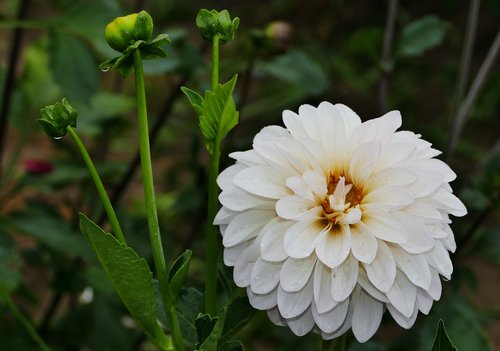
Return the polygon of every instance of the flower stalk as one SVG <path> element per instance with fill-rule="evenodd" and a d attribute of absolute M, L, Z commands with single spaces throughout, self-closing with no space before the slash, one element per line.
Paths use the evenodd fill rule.
<path fill-rule="evenodd" d="M 140 50 L 135 50 L 133 54 L 133 59 L 135 76 L 136 98 L 138 122 L 139 134 L 139 148 L 140 152 L 142 176 L 146 206 L 149 235 L 154 261 L 165 311 L 170 324 L 173 342 L 175 350 L 181 351 L 185 349 L 182 336 L 178 322 L 176 309 L 171 300 L 168 284 L 168 275 L 160 233 L 154 188 L 148 127 L 146 97 L 145 92 L 143 68 Z"/>
<path fill-rule="evenodd" d="M 112 205 L 94 164 L 91 158 L 82 141 L 76 132 L 71 126 L 67 126 L 68 133 L 76 143 L 78 150 L 79 150 L 86 165 L 100 197 L 106 213 L 108 217 L 113 231 L 116 237 L 122 244 L 127 244 L 122 230 Z"/>
<path fill-rule="evenodd" d="M 218 187 L 216 181 L 219 172 L 220 148 L 220 143 L 216 142 L 210 158 L 209 171 L 208 207 L 206 230 L 206 238 L 207 242 L 206 253 L 205 294 L 205 305 L 206 313 L 213 315 L 217 315 L 217 259 L 219 254 L 218 235 L 216 228 L 213 224 L 214 219 L 218 209 Z M 211 82 L 211 87 L 214 91 L 219 83 L 219 48 L 220 36 L 215 34 L 212 38 Z"/>

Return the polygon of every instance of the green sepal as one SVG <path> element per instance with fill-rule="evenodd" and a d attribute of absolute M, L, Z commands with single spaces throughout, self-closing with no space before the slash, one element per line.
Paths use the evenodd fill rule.
<path fill-rule="evenodd" d="M 185 279 L 188 272 L 191 258 L 192 254 L 192 250 L 187 250 L 180 256 L 179 256 L 170 269 L 168 276 L 168 282 L 169 292 L 174 305 L 175 305 L 179 296 L 182 285 Z"/>
<path fill-rule="evenodd" d="M 199 29 L 202 36 L 205 40 L 212 41 L 214 36 L 216 35 L 220 36 L 220 42 L 225 43 L 233 39 L 236 31 L 238 29 L 240 20 L 236 16 L 232 21 L 227 10 L 218 11 L 214 10 L 200 9 L 196 18 L 196 24 Z"/>
<path fill-rule="evenodd" d="M 446 331 L 443 320 L 441 318 L 438 323 L 438 326 L 431 351 L 457 351 L 457 349 L 452 343 Z"/>
<path fill-rule="evenodd" d="M 141 257 L 131 248 L 121 243 L 110 234 L 105 232 L 83 214 L 80 212 L 80 230 L 89 244 L 96 254 L 99 261 L 103 267 L 113 286 L 132 316 L 151 341 L 157 345 L 160 349 L 166 349 L 170 343 L 157 320 L 157 312 L 156 293 L 152 273 L 143 257 Z"/>
<path fill-rule="evenodd" d="M 170 40 L 167 34 L 160 34 L 150 41 L 138 40 L 132 43 L 124 50 L 123 54 L 112 59 L 106 61 L 99 65 L 99 69 L 105 72 L 111 69 L 117 69 L 120 74 L 126 79 L 133 70 L 134 63 L 133 60 L 133 53 L 136 49 L 140 51 L 142 60 L 150 60 L 162 58 L 167 58 L 167 53 L 162 47 L 170 43 Z"/>

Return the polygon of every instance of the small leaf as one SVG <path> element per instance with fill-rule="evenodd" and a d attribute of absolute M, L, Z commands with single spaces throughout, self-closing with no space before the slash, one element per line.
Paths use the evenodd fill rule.
<path fill-rule="evenodd" d="M 232 94 L 237 80 L 237 74 L 232 79 L 223 85 L 219 84 L 214 91 L 206 91 L 205 96 L 202 103 L 203 111 L 200 117 L 199 125 L 205 140 L 206 147 L 210 154 L 212 154 L 215 146 L 220 143 L 227 134 L 238 122 L 238 114 Z"/>
<path fill-rule="evenodd" d="M 457 351 L 457 348 L 453 346 L 453 345 L 446 331 L 443 320 L 441 318 L 438 323 L 438 327 L 434 341 L 431 351 Z"/>
<path fill-rule="evenodd" d="M 180 292 L 181 287 L 183 283 L 188 272 L 190 261 L 192 254 L 192 250 L 187 250 L 180 256 L 179 256 L 172 266 L 169 272 L 168 280 L 169 286 L 169 291 L 171 295 L 174 304 L 176 303 Z"/>
<path fill-rule="evenodd" d="M 203 100 L 202 96 L 195 91 L 187 87 L 182 86 L 184 87 L 181 87 L 182 92 L 185 94 L 193 108 L 199 115 L 203 112 L 202 106 Z"/>
<path fill-rule="evenodd" d="M 200 311 L 204 310 L 204 301 L 203 294 L 194 288 L 191 287 L 186 290 L 182 290 L 178 298 L 177 308 L 179 323 L 183 337 L 187 340 L 194 343 L 194 342 L 198 341 L 197 332 L 195 324 L 195 321 Z"/>
<path fill-rule="evenodd" d="M 202 344 L 209 337 L 217 323 L 218 319 L 218 317 L 210 317 L 210 315 L 206 314 L 200 314 L 196 320 L 195 319 L 195 324 L 198 336 L 199 343 Z"/>
<path fill-rule="evenodd" d="M 420 55 L 426 51 L 435 47 L 443 41 L 447 27 L 447 24 L 434 15 L 427 15 L 410 23 L 403 28 L 398 43 L 398 54 L 401 56 L 416 56 Z"/>
<path fill-rule="evenodd" d="M 226 310 L 223 310 L 219 317 L 212 317 L 207 314 L 200 314 L 196 320 L 195 323 L 198 334 L 199 341 L 200 345 L 197 351 L 212 351 L 217 350 L 217 346 L 224 323 L 225 315 Z"/>
<path fill-rule="evenodd" d="M 233 336 L 247 324 L 251 319 L 255 313 L 255 309 L 250 305 L 247 296 L 242 296 L 235 299 L 227 308 L 221 340 L 227 340 Z"/>
<path fill-rule="evenodd" d="M 83 214 L 80 214 L 80 225 L 81 231 L 96 254 L 100 262 L 111 281 L 116 291 L 131 314 L 143 330 L 155 344 L 164 349 L 168 343 L 167 337 L 163 332 L 157 320 L 156 293 L 154 287 L 152 274 L 144 258 L 139 257 L 135 251 L 131 248 L 119 243 L 111 234 L 106 233 Z"/>

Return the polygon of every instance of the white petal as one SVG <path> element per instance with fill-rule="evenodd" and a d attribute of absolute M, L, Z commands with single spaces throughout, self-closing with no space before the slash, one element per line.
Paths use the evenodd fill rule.
<path fill-rule="evenodd" d="M 316 246 L 316 243 L 320 237 L 323 230 L 325 229 L 323 224 L 319 221 L 315 219 L 310 220 L 304 220 L 297 222 L 286 231 L 284 239 L 285 251 L 290 257 L 297 258 L 304 258 L 309 256 L 314 250 Z"/>
<path fill-rule="evenodd" d="M 404 225 L 394 217 L 393 213 L 388 213 L 372 206 L 366 206 L 364 212 L 362 220 L 371 234 L 378 238 L 389 242 L 398 243 L 403 243 L 408 241 L 408 233 L 406 230 Z"/>
<path fill-rule="evenodd" d="M 378 161 L 377 165 L 375 167 L 375 171 L 377 171 L 392 167 L 396 167 L 401 166 L 406 164 L 406 162 L 416 150 L 416 146 L 412 143 L 406 142 L 397 142 L 384 145 L 381 151 L 381 156 Z"/>
<path fill-rule="evenodd" d="M 363 264 L 368 277 L 371 283 L 378 289 L 383 292 L 387 292 L 393 284 L 396 276 L 396 268 L 395 259 L 392 253 L 386 244 L 382 241 L 378 239 L 378 248 L 376 256 L 374 260 L 371 264 Z"/>
<path fill-rule="evenodd" d="M 252 291 L 257 294 L 266 294 L 270 292 L 278 285 L 280 277 L 281 263 L 268 262 L 258 258 L 253 268 L 251 275 L 251 282 L 250 286 Z"/>
<path fill-rule="evenodd" d="M 367 263 L 371 263 L 374 259 L 377 252 L 377 241 L 373 234 L 369 230 L 363 223 L 364 222 L 360 222 L 355 225 L 351 227 L 351 249 L 353 254 L 356 259 L 362 262 Z"/>
<path fill-rule="evenodd" d="M 261 233 L 262 237 L 260 245 L 261 245 L 261 255 L 264 260 L 275 262 L 279 262 L 285 260 L 288 256 L 285 251 L 284 246 L 284 242 L 285 232 L 295 223 L 290 221 L 280 221 L 277 219 L 270 222 L 262 229 Z"/>
<path fill-rule="evenodd" d="M 241 164 L 242 163 L 237 163 L 225 169 L 225 170 L 221 172 L 217 178 L 217 183 L 219 187 L 223 190 L 225 189 L 234 187 L 233 182 L 232 182 L 235 175 L 248 166 Z"/>
<path fill-rule="evenodd" d="M 417 294 L 417 306 L 418 308 L 423 314 L 427 315 L 429 312 L 432 306 L 434 301 L 433 301 L 432 297 L 429 296 L 429 294 L 421 289 L 418 289 Z"/>
<path fill-rule="evenodd" d="M 303 139 L 307 137 L 304 127 L 300 120 L 299 115 L 289 110 L 284 110 L 282 116 L 283 122 L 288 130 L 295 139 L 299 140 Z"/>
<path fill-rule="evenodd" d="M 314 266 L 317 260 L 317 258 L 313 255 L 307 258 L 301 259 L 288 258 L 282 265 L 282 266 L 279 278 L 281 287 L 284 291 L 289 292 L 296 292 L 302 289 L 309 280 L 310 280 Z"/>
<path fill-rule="evenodd" d="M 333 299 L 332 294 L 332 270 L 328 267 L 318 261 L 315 268 L 313 279 L 314 300 L 318 313 L 324 313 L 329 311 L 337 305 L 337 302 Z"/>
<path fill-rule="evenodd" d="M 370 339 L 376 332 L 380 324 L 384 310 L 383 307 L 383 303 L 374 299 L 363 291 L 361 291 L 359 298 L 355 307 L 352 319 L 352 329 L 357 341 L 363 343 Z"/>
<path fill-rule="evenodd" d="M 248 150 L 246 151 L 242 151 L 234 152 L 229 154 L 229 157 L 247 166 L 261 165 L 264 164 L 263 160 L 257 154 L 254 150 Z"/>
<path fill-rule="evenodd" d="M 365 185 L 365 189 L 373 189 L 381 187 L 385 185 L 407 185 L 413 183 L 418 180 L 418 176 L 413 172 L 406 168 L 398 167 L 393 168 L 387 168 L 380 171 L 376 173 L 371 177 L 367 181 Z"/>
<path fill-rule="evenodd" d="M 336 108 L 343 120 L 346 133 L 346 136 L 349 137 L 356 128 L 361 124 L 361 120 L 360 118 L 352 109 L 345 105 L 341 104 L 335 104 L 334 107 Z"/>
<path fill-rule="evenodd" d="M 441 278 L 440 280 L 439 274 L 435 269 L 431 268 L 431 276 L 432 278 L 430 287 L 427 291 L 430 296 L 436 301 L 440 299 L 442 291 Z"/>
<path fill-rule="evenodd" d="M 316 246 L 315 252 L 322 263 L 331 268 L 334 268 L 341 264 L 348 256 L 350 249 L 350 230 L 348 225 L 343 225 L 338 228 L 333 228 L 329 230 L 322 232 Z"/>
<path fill-rule="evenodd" d="M 406 230 L 408 234 L 406 242 L 400 243 L 400 246 L 408 252 L 414 254 L 418 254 L 422 253 L 427 252 L 434 247 L 434 240 L 430 231 L 429 227 L 425 225 L 421 222 L 419 218 L 410 215 L 404 212 L 400 211 L 395 211 L 392 215 L 402 223 L 403 223 Z"/>
<path fill-rule="evenodd" d="M 254 265 L 256 261 L 259 256 L 259 251 L 257 245 L 254 244 L 245 249 L 241 255 L 235 263 L 233 271 L 233 277 L 236 285 L 240 287 L 245 287 L 250 285 L 251 278 L 251 274 Z"/>
<path fill-rule="evenodd" d="M 341 327 L 344 322 L 347 315 L 349 304 L 349 299 L 346 299 L 328 311 L 324 313 L 319 313 L 316 308 L 312 307 L 312 311 L 314 319 L 316 323 L 323 333 L 331 333 L 335 331 Z"/>
<path fill-rule="evenodd" d="M 309 188 L 315 194 L 317 198 L 322 199 L 326 196 L 327 192 L 327 186 L 326 177 L 322 174 L 316 171 L 308 170 L 303 175 L 304 180 L 307 184 Z"/>
<path fill-rule="evenodd" d="M 287 292 L 283 290 L 279 285 L 278 290 L 278 305 L 280 312 L 283 317 L 287 319 L 296 317 L 303 313 L 311 304 L 313 296 L 313 286 L 312 279 L 310 279 L 303 289 L 297 292 Z"/>
<path fill-rule="evenodd" d="M 283 318 L 280 313 L 278 308 L 276 306 L 275 308 L 269 309 L 267 312 L 267 314 L 269 318 L 275 325 L 280 326 L 287 326 L 287 324 L 286 319 Z"/>
<path fill-rule="evenodd" d="M 431 281 L 431 275 L 429 266 L 426 260 L 423 255 L 419 254 L 412 254 L 408 253 L 404 250 L 396 246 L 394 246 L 391 248 L 395 258 L 397 267 L 405 274 L 412 283 L 426 290 L 430 287 Z"/>
<path fill-rule="evenodd" d="M 317 115 L 316 110 L 313 106 L 306 104 L 299 106 L 299 112 L 300 122 L 301 122 L 307 137 L 312 140 L 318 140 L 320 135 L 320 131 L 321 127 L 318 124 L 318 119 Z"/>
<path fill-rule="evenodd" d="M 358 261 L 350 254 L 347 259 L 339 266 L 333 269 L 332 274 L 332 279 L 331 292 L 334 300 L 339 302 L 345 300 L 352 292 L 355 286 L 358 279 L 358 272 L 359 266 Z"/>
<path fill-rule="evenodd" d="M 365 182 L 371 175 L 375 165 L 379 157 L 381 148 L 381 142 L 378 140 L 371 140 L 357 147 L 354 151 L 351 157 L 349 164 L 349 173 L 351 177 L 352 183 L 356 186 L 362 187 Z"/>
<path fill-rule="evenodd" d="M 453 215 L 459 217 L 463 216 L 467 214 L 467 210 L 462 202 L 455 195 L 448 191 L 444 189 L 440 189 L 431 197 L 435 200 L 444 205 L 447 210 Z"/>
<path fill-rule="evenodd" d="M 269 166 L 274 167 L 279 167 L 284 169 L 288 173 L 298 173 L 294 166 L 294 164 L 289 162 L 288 158 L 283 155 L 280 151 L 276 144 L 276 139 L 271 141 L 266 141 L 254 142 L 253 147 L 257 153 Z"/>
<path fill-rule="evenodd" d="M 267 166 L 258 166 L 249 167 L 241 171 L 234 177 L 233 182 L 235 185 L 252 194 L 272 199 L 279 199 L 291 194 L 286 185 L 286 175 L 276 168 L 271 168 Z"/>
<path fill-rule="evenodd" d="M 401 125 L 401 116 L 399 111 L 392 111 L 379 118 L 370 119 L 364 122 L 355 129 L 350 137 L 350 144 L 351 150 L 358 145 L 374 140 L 387 141 L 392 135 Z"/>
<path fill-rule="evenodd" d="M 346 128 L 344 124 L 344 120 L 339 111 L 335 106 L 328 102 L 322 102 L 318 107 L 318 120 L 322 127 L 320 130 L 320 138 L 322 146 L 329 156 L 331 170 L 334 174 L 342 170 L 343 170 L 344 157 L 346 144 Z"/>
<path fill-rule="evenodd" d="M 332 333 L 326 333 L 322 332 L 321 335 L 324 340 L 330 340 L 338 337 L 345 333 L 351 327 L 352 323 L 352 318 L 354 310 L 354 306 L 356 305 L 361 289 L 358 285 L 353 292 L 349 299 L 349 307 L 346 316 L 342 325 L 337 330 Z"/>
<path fill-rule="evenodd" d="M 389 301 L 384 293 L 379 290 L 370 282 L 364 269 L 360 268 L 359 270 L 358 279 L 358 284 L 364 291 L 377 300 L 385 303 L 389 303 Z"/>
<path fill-rule="evenodd" d="M 434 249 L 428 253 L 426 253 L 427 260 L 433 267 L 437 269 L 439 273 L 449 280 L 453 271 L 453 266 L 448 252 L 440 241 L 436 241 Z"/>
<path fill-rule="evenodd" d="M 395 308 L 391 305 L 387 305 L 388 310 L 396 322 L 402 327 L 406 329 L 410 329 L 413 325 L 416 319 L 418 312 L 418 308 L 414 308 L 413 314 L 409 317 L 407 317 L 402 314 Z"/>
<path fill-rule="evenodd" d="M 277 288 L 270 292 L 266 294 L 256 294 L 252 292 L 250 287 L 247 287 L 247 293 L 251 306 L 258 310 L 269 310 L 273 308 L 277 305 L 277 293 L 278 289 Z"/>
<path fill-rule="evenodd" d="M 385 206 L 390 209 L 399 209 L 409 205 L 415 201 L 414 197 L 408 192 L 404 186 L 392 185 L 385 185 L 374 190 L 365 195 L 363 199 L 363 203 L 368 203 L 380 204 Z"/>
<path fill-rule="evenodd" d="M 303 314 L 299 316 L 294 318 L 288 319 L 286 321 L 290 329 L 295 335 L 299 336 L 303 336 L 312 330 L 314 326 L 314 321 L 311 309 L 309 307 Z"/>
<path fill-rule="evenodd" d="M 224 234 L 223 241 L 224 246 L 229 247 L 257 236 L 262 228 L 271 220 L 275 217 L 274 211 L 268 210 L 247 210 L 236 215 L 229 224 Z"/>
<path fill-rule="evenodd" d="M 398 271 L 394 283 L 391 288 L 387 291 L 386 295 L 394 308 L 398 310 L 401 314 L 408 318 L 412 316 L 415 308 L 416 297 L 417 293 L 417 288 L 407 279 L 405 275 Z"/>
<path fill-rule="evenodd" d="M 214 219 L 213 225 L 218 225 L 229 224 L 234 217 L 238 212 L 235 212 L 222 207 L 219 211 Z"/>
<path fill-rule="evenodd" d="M 279 200 L 276 204 L 276 211 L 279 216 L 285 219 L 296 219 L 304 215 L 307 211 L 316 206 L 315 203 L 302 197 L 295 195 L 290 195 Z"/>
<path fill-rule="evenodd" d="M 234 246 L 226 248 L 224 248 L 223 256 L 224 264 L 228 266 L 234 266 L 239 257 L 242 255 L 243 251 L 247 249 L 254 242 L 251 240 L 249 240 Z"/>
<path fill-rule="evenodd" d="M 252 195 L 245 191 L 235 187 L 229 191 L 226 190 L 221 192 L 219 196 L 219 200 L 223 206 L 231 210 L 236 211 L 242 211 L 253 208 L 254 209 L 274 209 L 275 205 L 274 201 L 259 197 L 259 196 Z"/>

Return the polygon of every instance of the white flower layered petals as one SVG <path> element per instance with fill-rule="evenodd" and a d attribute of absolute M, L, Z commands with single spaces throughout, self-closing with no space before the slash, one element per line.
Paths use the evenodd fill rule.
<path fill-rule="evenodd" d="M 401 127 L 401 114 L 395 110 L 381 117 L 364 122 L 348 106 L 323 102 L 317 107 L 302 105 L 297 113 L 286 111 L 282 115 L 285 127 L 271 126 L 262 129 L 256 136 L 251 150 L 230 154 L 237 162 L 221 173 L 218 179 L 222 207 L 213 223 L 219 225 L 223 238 L 225 264 L 234 267 L 233 274 L 236 285 L 246 288 L 250 303 L 254 308 L 268 311 L 269 318 L 277 325 L 288 326 L 296 335 L 303 335 L 313 330 L 319 331 L 324 339 L 331 339 L 341 335 L 351 328 L 358 341 L 365 342 L 376 332 L 386 308 L 400 327 L 411 328 L 419 312 L 427 314 L 442 292 L 440 275 L 449 280 L 454 269 L 448 252 L 457 249 L 449 216 L 464 216 L 467 210 L 448 184 L 457 176 L 443 161 L 433 158 L 441 154 L 416 133 L 396 130 Z"/>

